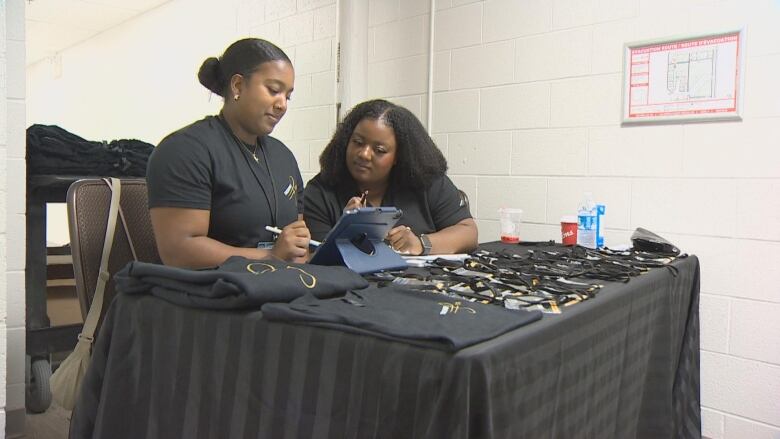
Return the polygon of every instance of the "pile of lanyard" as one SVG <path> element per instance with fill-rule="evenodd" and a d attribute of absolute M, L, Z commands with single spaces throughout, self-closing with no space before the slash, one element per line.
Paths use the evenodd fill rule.
<path fill-rule="evenodd" d="M 571 247 L 535 247 L 522 254 L 507 248 L 497 251 L 477 250 L 462 262 L 436 259 L 426 268 L 411 268 L 402 272 L 377 273 L 368 278 L 380 285 L 399 284 L 412 289 L 451 296 L 465 300 L 498 305 L 511 309 L 539 309 L 547 313 L 560 313 L 561 309 L 594 297 L 603 286 L 593 280 L 625 282 L 654 268 L 665 267 L 676 275 L 676 268 L 670 264 L 676 257 L 633 250 L 618 251 L 607 249 L 594 250 L 579 246 Z"/>

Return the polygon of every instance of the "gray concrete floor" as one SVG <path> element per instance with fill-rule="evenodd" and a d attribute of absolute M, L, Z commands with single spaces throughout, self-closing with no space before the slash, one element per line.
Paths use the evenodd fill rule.
<path fill-rule="evenodd" d="M 71 412 L 62 408 L 53 402 L 46 412 L 38 414 L 27 414 L 25 425 L 25 439 L 67 439 Z"/>

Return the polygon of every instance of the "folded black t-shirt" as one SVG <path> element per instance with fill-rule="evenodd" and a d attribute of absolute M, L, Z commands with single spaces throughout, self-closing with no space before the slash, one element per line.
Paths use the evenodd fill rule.
<path fill-rule="evenodd" d="M 200 308 L 223 309 L 256 308 L 267 302 L 287 302 L 309 293 L 315 297 L 332 297 L 353 289 L 365 288 L 368 284 L 360 275 L 344 267 L 289 263 L 276 260 L 251 260 L 234 255 L 217 268 L 196 270 L 139 262 L 131 262 L 115 275 L 117 290 L 122 293 L 137 294 L 147 292 L 176 304 Z"/>
<path fill-rule="evenodd" d="M 453 351 L 490 339 L 539 319 L 543 316 L 540 311 L 508 310 L 502 307 L 465 301 L 442 295 L 417 292 L 393 286 L 381 288 L 373 287 L 358 291 L 350 291 L 343 297 L 324 300 L 308 294 L 289 303 L 269 303 L 262 306 L 263 316 L 269 320 L 302 322 L 401 341 L 421 346 Z"/>

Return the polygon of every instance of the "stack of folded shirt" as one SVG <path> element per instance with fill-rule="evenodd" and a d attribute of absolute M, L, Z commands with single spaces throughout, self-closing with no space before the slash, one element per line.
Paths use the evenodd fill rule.
<path fill-rule="evenodd" d="M 106 142 L 88 141 L 60 127 L 36 124 L 27 128 L 27 153 L 28 175 L 88 175 L 122 177 L 142 177 L 146 175 L 146 168 L 149 156 L 154 149 L 153 145 L 139 140 L 125 139 Z"/>
<path fill-rule="evenodd" d="M 130 294 L 149 293 L 176 304 L 200 308 L 223 309 L 257 308 L 268 302 L 288 302 L 309 293 L 315 297 L 332 297 L 353 289 L 365 288 L 368 284 L 360 275 L 344 267 L 321 266 L 306 264 L 297 264 L 276 260 L 251 260 L 236 256 L 230 258 L 218 267 L 212 269 L 194 270 L 140 262 L 131 262 L 114 276 L 118 292 Z"/>

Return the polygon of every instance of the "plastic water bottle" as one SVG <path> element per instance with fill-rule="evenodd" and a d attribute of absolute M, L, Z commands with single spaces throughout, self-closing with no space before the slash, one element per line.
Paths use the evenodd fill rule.
<path fill-rule="evenodd" d="M 604 218 L 606 209 L 604 204 L 596 204 L 597 225 L 596 244 L 598 248 L 605 247 L 604 234 L 605 225 Z"/>
<path fill-rule="evenodd" d="M 596 205 L 593 199 L 592 193 L 586 191 L 583 201 L 578 208 L 578 219 L 577 242 L 578 245 L 594 249 L 597 248 L 597 237 L 598 233 L 597 214 L 597 210 Z"/>

